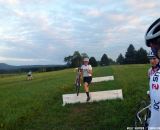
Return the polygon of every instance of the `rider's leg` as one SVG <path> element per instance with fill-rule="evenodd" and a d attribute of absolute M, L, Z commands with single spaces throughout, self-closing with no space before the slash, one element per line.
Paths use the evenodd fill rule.
<path fill-rule="evenodd" d="M 87 82 L 84 83 L 84 87 L 87 97 L 87 101 L 91 100 L 90 99 L 89 92 L 89 86 Z"/>

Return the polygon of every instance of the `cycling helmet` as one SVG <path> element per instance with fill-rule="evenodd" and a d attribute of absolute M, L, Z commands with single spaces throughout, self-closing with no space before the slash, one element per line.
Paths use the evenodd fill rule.
<path fill-rule="evenodd" d="M 84 58 L 83 60 L 85 63 L 85 61 L 89 62 L 89 58 Z"/>
<path fill-rule="evenodd" d="M 152 24 L 148 29 L 145 35 L 145 41 L 147 46 L 150 47 L 150 44 L 151 42 L 158 43 L 160 44 L 160 18 L 159 18 L 154 22 Z"/>
<path fill-rule="evenodd" d="M 151 58 L 156 57 L 152 51 L 150 51 L 147 55 L 148 58 Z"/>

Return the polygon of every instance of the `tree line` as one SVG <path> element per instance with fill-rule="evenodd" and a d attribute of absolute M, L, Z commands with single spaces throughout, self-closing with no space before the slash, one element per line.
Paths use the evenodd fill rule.
<path fill-rule="evenodd" d="M 135 47 L 131 44 L 130 44 L 126 52 L 124 57 L 121 53 L 116 60 L 117 61 L 115 61 L 109 57 L 108 58 L 107 54 L 103 54 L 100 60 L 101 61 L 97 61 L 95 57 L 91 56 L 90 59 L 87 53 L 81 53 L 78 51 L 76 51 L 72 54 L 74 55 L 70 55 L 64 58 L 64 60 L 66 63 L 68 67 L 77 67 L 81 66 L 83 58 L 89 58 L 89 61 L 92 66 L 95 67 L 99 65 L 102 66 L 106 66 L 116 64 L 145 64 L 149 62 L 147 56 L 147 51 L 145 49 L 141 48 L 137 50 L 135 50 Z"/>
<path fill-rule="evenodd" d="M 144 64 L 149 63 L 149 61 L 147 55 L 147 51 L 141 47 L 140 49 L 136 50 L 135 51 L 135 47 L 131 44 L 130 44 L 126 52 L 124 57 L 121 53 L 116 60 L 116 63 L 119 64 Z"/>
<path fill-rule="evenodd" d="M 89 58 L 89 60 L 89 63 L 94 67 L 99 66 L 97 65 L 106 66 L 111 64 L 115 64 L 115 61 L 114 61 L 110 58 L 106 55 L 108 54 L 103 54 L 100 61 L 97 61 L 95 57 L 91 56 L 93 57 L 90 57 L 90 58 L 89 57 L 87 53 L 81 53 L 81 55 L 79 51 L 75 51 L 73 54 L 73 55 L 68 56 L 64 58 L 64 60 L 67 64 L 68 67 L 78 67 L 82 65 L 82 62 L 84 58 L 88 58 Z"/>

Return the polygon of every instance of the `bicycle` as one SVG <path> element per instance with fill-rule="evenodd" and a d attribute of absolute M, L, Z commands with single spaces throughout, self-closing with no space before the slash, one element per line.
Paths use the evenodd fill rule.
<path fill-rule="evenodd" d="M 78 97 L 80 89 L 81 83 L 81 77 L 80 74 L 76 80 L 75 87 L 76 89 L 76 93 Z"/>
<path fill-rule="evenodd" d="M 143 100 L 140 105 L 137 114 L 136 112 L 136 117 L 134 123 L 134 130 L 138 129 L 135 127 L 140 127 L 144 129 L 142 130 L 148 130 L 149 120 L 150 122 L 151 111 L 150 110 L 151 106 L 150 102 L 146 101 Z M 147 92 L 148 96 L 149 96 L 149 95 Z"/>

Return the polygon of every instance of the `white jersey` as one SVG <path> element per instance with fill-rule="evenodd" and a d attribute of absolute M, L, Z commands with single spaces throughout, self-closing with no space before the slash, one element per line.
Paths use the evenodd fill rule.
<path fill-rule="evenodd" d="M 90 65 L 83 65 L 82 64 L 81 69 L 83 73 L 83 77 L 88 77 L 93 75 L 87 72 L 90 70 L 92 70 L 92 66 Z"/>
<path fill-rule="evenodd" d="M 31 70 L 29 73 L 28 71 L 28 75 L 32 75 L 32 74 Z"/>
<path fill-rule="evenodd" d="M 151 115 L 149 127 L 149 130 L 160 130 L 160 70 L 159 70 L 153 74 L 150 78 L 150 90 L 151 106 Z"/>
<path fill-rule="evenodd" d="M 148 76 L 149 80 L 150 78 L 154 73 L 158 71 L 159 68 L 157 67 L 153 67 L 155 68 L 151 67 L 148 71 Z"/>

